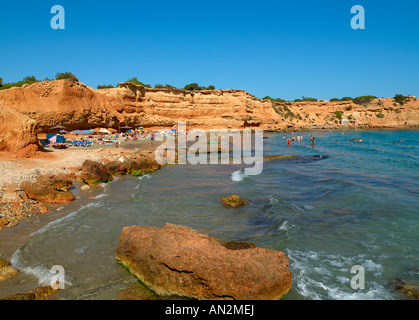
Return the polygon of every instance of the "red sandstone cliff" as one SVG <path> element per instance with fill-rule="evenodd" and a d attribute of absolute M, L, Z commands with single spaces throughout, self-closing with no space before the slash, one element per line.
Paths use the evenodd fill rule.
<path fill-rule="evenodd" d="M 94 128 L 102 126 L 116 128 L 120 125 L 130 125 L 141 124 L 145 127 L 150 126 L 172 126 L 180 120 L 187 121 L 187 125 L 193 127 L 226 127 L 231 124 L 235 128 L 246 126 L 277 129 L 304 129 L 341 127 L 341 119 L 347 119 L 349 123 L 348 127 L 357 128 L 384 128 L 419 127 L 419 102 L 414 96 L 402 106 L 396 103 L 393 98 L 376 99 L 368 104 L 358 105 L 351 101 L 339 102 L 320 101 L 316 102 L 284 103 L 274 103 L 256 98 L 246 91 L 233 89 L 194 92 L 178 89 L 154 89 L 123 82 L 118 88 L 95 90 L 81 83 L 67 80 L 41 82 L 0 91 L 0 103 L 8 107 L 2 111 L 3 126 L 0 133 L 1 139 L 0 150 L 15 152 L 24 148 L 24 154 L 32 154 L 35 149 L 35 123 L 39 131 L 45 131 L 58 124 L 66 126 L 69 130 Z M 15 136 L 17 142 L 12 142 Z"/>
<path fill-rule="evenodd" d="M 144 126 L 171 126 L 184 119 L 190 126 L 220 126 L 225 127 L 230 124 L 237 127 L 241 126 L 245 123 L 250 126 L 273 124 L 281 119 L 274 110 L 270 101 L 261 100 L 242 90 L 224 90 L 192 92 L 178 89 L 151 89 L 129 83 L 123 83 L 118 88 L 98 90 L 92 89 L 81 83 L 64 80 L 46 82 L 40 82 L 24 87 L 0 91 L 0 102 L 36 120 L 39 129 L 45 130 L 55 125 L 60 124 L 72 129 L 82 129 L 102 126 L 115 128 L 119 125 L 134 125 L 140 123 Z"/>
<path fill-rule="evenodd" d="M 34 155 L 40 148 L 37 137 L 36 130 L 36 121 L 27 116 L 5 106 L 0 104 L 0 152 L 8 156 L 29 157 Z"/>

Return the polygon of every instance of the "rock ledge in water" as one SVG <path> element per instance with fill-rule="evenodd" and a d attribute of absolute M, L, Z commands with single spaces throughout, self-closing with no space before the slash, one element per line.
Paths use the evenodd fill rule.
<path fill-rule="evenodd" d="M 291 289 L 291 274 L 288 268 L 288 259 L 283 252 L 270 249 L 258 248 L 251 244 L 235 242 L 223 242 L 206 234 L 198 232 L 188 227 L 170 224 L 166 224 L 162 229 L 145 226 L 137 226 L 125 227 L 122 231 L 116 253 L 116 259 L 143 283 L 157 294 L 161 296 L 180 296 L 199 299 L 235 299 L 239 300 L 274 299 L 279 299 Z"/>
<path fill-rule="evenodd" d="M 250 203 L 249 201 L 244 199 L 237 195 L 232 195 L 230 196 L 221 198 L 222 202 L 226 205 L 230 207 L 242 207 Z"/>

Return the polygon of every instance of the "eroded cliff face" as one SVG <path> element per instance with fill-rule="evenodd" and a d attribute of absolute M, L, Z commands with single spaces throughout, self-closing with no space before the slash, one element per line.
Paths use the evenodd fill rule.
<path fill-rule="evenodd" d="M 38 142 L 36 131 L 36 121 L 27 116 L 5 106 L 0 104 L 0 154 L 7 156 L 15 156 L 24 158 L 34 156 L 41 147 Z"/>
<path fill-rule="evenodd" d="M 213 127 L 242 126 L 257 126 L 270 124 L 274 125 L 281 119 L 273 108 L 271 102 L 258 99 L 243 90 L 224 90 L 192 92 L 178 89 L 157 89 L 147 88 L 129 83 L 122 83 L 118 88 L 97 90 L 92 89 L 81 83 L 64 80 L 40 82 L 24 87 L 0 91 L 0 102 L 36 120 L 39 130 L 45 130 L 58 124 L 65 126 L 69 129 L 87 129 L 101 126 L 117 128 L 118 125 L 134 125 L 140 123 L 145 127 L 150 126 L 172 126 L 180 120 L 186 121 L 189 126 Z"/>
<path fill-rule="evenodd" d="M 362 128 L 380 128 L 419 127 L 419 102 L 414 96 L 403 106 L 396 103 L 393 98 L 376 99 L 370 103 L 363 105 L 357 105 L 351 101 L 341 102 L 320 101 L 316 102 L 284 103 L 274 103 L 256 98 L 246 91 L 233 89 L 194 92 L 177 89 L 159 89 L 147 88 L 129 83 L 122 83 L 118 88 L 95 90 L 81 83 L 68 80 L 40 82 L 27 86 L 0 91 L 0 103 L 5 105 L 35 120 L 39 131 L 46 131 L 51 127 L 59 124 L 71 129 L 87 129 L 99 127 L 114 127 L 141 124 L 145 127 L 155 127 L 172 126 L 181 121 L 186 121 L 189 127 L 225 128 L 229 125 L 235 128 L 247 127 L 279 129 L 304 129 L 341 127 L 341 119 L 347 119 L 349 124 L 343 127 Z"/>
<path fill-rule="evenodd" d="M 281 118 L 278 128 L 310 129 L 319 128 L 354 128 L 358 129 L 377 128 L 406 128 L 411 127 L 416 129 L 419 125 L 419 102 L 416 97 L 411 96 L 409 101 L 403 105 L 397 104 L 393 98 L 387 98 L 375 99 L 369 103 L 363 104 L 356 104 L 352 101 L 334 102 L 325 101 L 311 102 L 274 103 L 273 107 Z"/>

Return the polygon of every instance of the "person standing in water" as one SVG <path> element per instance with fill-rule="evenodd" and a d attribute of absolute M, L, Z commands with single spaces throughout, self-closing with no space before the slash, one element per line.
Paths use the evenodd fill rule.
<path fill-rule="evenodd" d="M 315 137 L 312 137 L 311 141 L 312 139 L 312 148 L 316 147 L 315 146 Z"/>

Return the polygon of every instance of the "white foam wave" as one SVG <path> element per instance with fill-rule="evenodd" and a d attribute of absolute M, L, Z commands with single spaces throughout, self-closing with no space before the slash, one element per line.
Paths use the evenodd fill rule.
<path fill-rule="evenodd" d="M 20 261 L 20 255 L 21 251 L 19 248 L 13 255 L 10 261 L 13 267 L 17 269 L 21 272 L 23 272 L 29 275 L 32 275 L 38 279 L 38 284 L 44 286 L 51 285 L 51 279 L 57 274 L 51 272 L 51 270 L 40 264 L 38 264 L 35 266 L 24 266 Z M 66 277 L 64 283 L 68 285 L 73 285 Z"/>
<path fill-rule="evenodd" d="M 240 170 L 233 172 L 231 175 L 231 177 L 232 181 L 237 182 L 242 181 L 246 176 L 243 171 L 244 170 Z"/>
<path fill-rule="evenodd" d="M 369 259 L 365 260 L 363 255 L 360 255 L 348 258 L 340 255 L 327 255 L 323 253 L 310 251 L 306 252 L 292 250 L 288 250 L 288 256 L 290 260 L 290 268 L 293 275 L 294 288 L 299 294 L 308 299 L 321 300 L 325 299 L 342 300 L 348 300 L 393 299 L 392 295 L 383 285 L 379 283 L 380 275 L 383 269 L 382 265 Z M 350 281 L 354 275 L 350 271 L 353 265 L 362 265 L 366 272 L 376 272 L 370 276 L 364 290 L 355 290 L 351 288 Z"/>
<path fill-rule="evenodd" d="M 32 236 L 43 233 L 44 232 L 52 227 L 57 226 L 72 219 L 73 218 L 80 212 L 85 209 L 91 207 L 97 207 L 102 204 L 100 203 L 102 202 L 99 202 L 95 203 L 90 203 L 81 207 L 77 210 L 70 213 L 64 217 L 53 221 L 31 234 L 30 236 Z"/>
<path fill-rule="evenodd" d="M 87 251 L 88 246 L 84 246 L 84 247 L 76 249 L 75 252 L 81 254 L 85 253 L 86 249 Z"/>
<path fill-rule="evenodd" d="M 149 178 L 152 177 L 148 174 L 146 174 L 137 178 L 140 180 L 141 180 L 145 178 Z"/>
<path fill-rule="evenodd" d="M 284 221 L 278 228 L 278 230 L 288 231 L 288 225 L 287 227 L 288 221 Z"/>
<path fill-rule="evenodd" d="M 108 195 L 106 193 L 102 193 L 93 198 L 95 199 L 99 199 L 104 197 Z"/>

